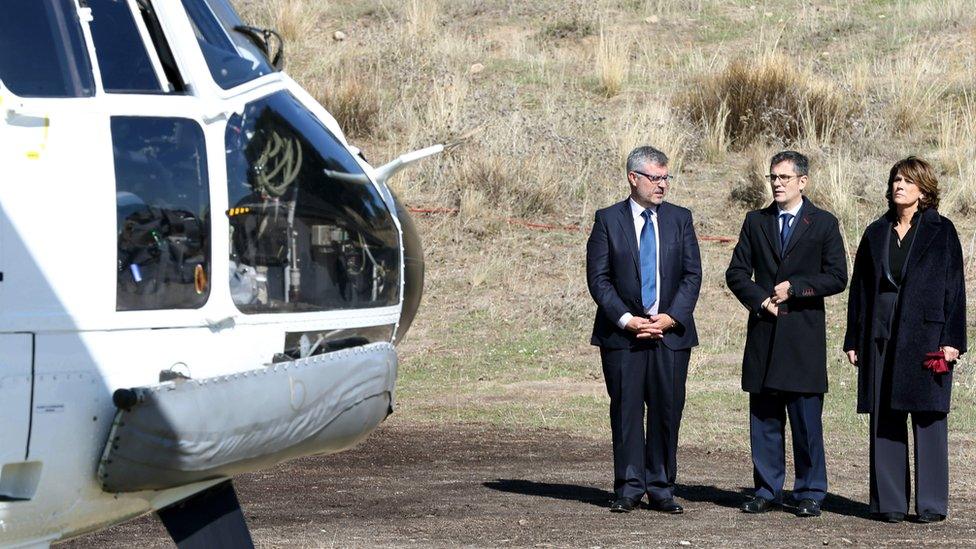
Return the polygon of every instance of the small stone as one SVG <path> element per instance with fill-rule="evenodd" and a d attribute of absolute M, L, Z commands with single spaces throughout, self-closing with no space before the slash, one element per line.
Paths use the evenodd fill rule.
<path fill-rule="evenodd" d="M 529 523 L 528 522 L 526 519 L 519 519 L 518 521 L 518 525 L 523 526 L 524 526 Z"/>
<path fill-rule="evenodd" d="M 684 546 L 690 546 L 691 544 L 691 542 L 686 540 L 681 540 L 680 542 L 679 540 L 679 545 Z"/>
<path fill-rule="evenodd" d="M 822 545 L 824 546 L 828 546 L 829 544 L 829 540 L 827 539 L 823 539 L 822 541 Z"/>
<path fill-rule="evenodd" d="M 660 18 L 656 15 L 652 15 L 644 19 L 645 23 L 652 24 L 656 24 L 660 22 Z"/>
<path fill-rule="evenodd" d="M 340 30 L 336 30 L 333 35 L 333 39 L 336 41 L 343 41 L 347 39 L 347 34 Z"/>
<path fill-rule="evenodd" d="M 481 73 L 485 70 L 485 66 L 481 63 L 475 63 L 469 67 L 469 74 L 473 74 L 472 75 Z"/>

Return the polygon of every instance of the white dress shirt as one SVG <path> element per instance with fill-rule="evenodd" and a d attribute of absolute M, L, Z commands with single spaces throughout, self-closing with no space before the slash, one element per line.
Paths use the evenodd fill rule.
<path fill-rule="evenodd" d="M 777 205 L 778 215 L 778 226 L 781 234 L 783 229 L 782 225 L 783 223 L 783 219 L 782 214 L 787 213 L 791 214 L 793 216 L 790 221 L 790 228 L 796 221 L 796 217 L 798 213 L 802 207 L 803 203 L 802 198 L 798 205 L 793 208 L 789 210 L 783 210 L 779 208 L 779 205 Z"/>
<path fill-rule="evenodd" d="M 657 205 L 653 205 L 648 209 L 652 212 L 651 219 L 655 237 L 656 247 L 655 275 L 656 279 L 655 299 L 653 304 L 644 311 L 647 316 L 656 315 L 659 311 L 659 305 L 661 281 L 660 272 L 660 242 L 658 226 Z M 630 197 L 629 202 L 633 218 L 636 240 L 638 244 L 638 254 L 640 246 L 641 233 L 645 223 L 645 220 L 642 214 L 645 209 Z M 629 321 L 633 316 L 630 312 L 625 312 L 620 318 L 617 323 L 619 328 L 624 329 Z"/>

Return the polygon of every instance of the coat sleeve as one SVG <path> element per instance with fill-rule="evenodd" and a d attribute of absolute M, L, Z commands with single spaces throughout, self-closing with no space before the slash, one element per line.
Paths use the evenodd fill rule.
<path fill-rule="evenodd" d="M 694 229 L 692 215 L 689 213 L 684 221 L 682 230 L 683 238 L 681 245 L 682 261 L 682 273 L 677 291 L 667 314 L 680 324 L 687 326 L 691 319 L 700 293 L 702 278 L 702 270 L 699 243 Z"/>
<path fill-rule="evenodd" d="M 955 228 L 950 223 L 947 238 L 948 250 L 946 280 L 946 292 L 944 298 L 944 308 L 946 316 L 946 321 L 940 339 L 940 346 L 952 346 L 964 354 L 967 350 L 965 277 L 964 272 L 964 263 L 961 244 Z"/>
<path fill-rule="evenodd" d="M 796 298 L 820 298 L 840 293 L 844 290 L 847 284 L 848 276 L 846 252 L 839 229 L 838 221 L 831 216 L 830 222 L 827 226 L 822 249 L 821 266 L 821 272 L 815 275 L 790 277 L 790 283 Z"/>
<path fill-rule="evenodd" d="M 728 287 L 740 302 L 752 313 L 758 315 L 762 313 L 762 303 L 771 295 L 753 280 L 754 271 L 750 233 L 751 233 L 749 216 L 747 216 L 741 229 L 738 241 L 734 249 L 731 261 L 726 273 L 726 282 Z"/>
<path fill-rule="evenodd" d="M 869 267 L 869 244 L 865 233 L 860 242 L 856 253 L 848 298 L 847 323 L 843 349 L 845 351 L 855 350 L 860 354 L 859 344 L 861 332 L 864 328 L 862 325 L 865 313 L 864 306 L 866 279 L 869 275 L 866 271 Z"/>
<path fill-rule="evenodd" d="M 592 231 L 587 241 L 586 254 L 586 268 L 588 289 L 595 302 L 603 313 L 612 324 L 616 325 L 619 320 L 629 309 L 619 295 L 612 282 L 611 275 L 611 257 L 608 231 L 605 221 L 601 215 L 597 213 Z"/>

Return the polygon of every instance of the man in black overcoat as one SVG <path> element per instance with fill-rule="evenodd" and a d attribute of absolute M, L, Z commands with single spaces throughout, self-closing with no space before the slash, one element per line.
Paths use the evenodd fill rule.
<path fill-rule="evenodd" d="M 750 439 L 754 471 L 755 495 L 741 507 L 747 513 L 763 513 L 781 500 L 785 474 L 785 421 L 788 414 L 791 429 L 795 467 L 793 495 L 798 516 L 818 516 L 827 488 L 822 425 L 823 397 L 827 390 L 826 341 L 824 298 L 843 291 L 847 282 L 846 254 L 836 217 L 817 207 L 802 194 L 808 180 L 808 159 L 796 151 L 782 151 L 771 159 L 769 177 L 775 203 L 747 214 L 726 275 L 728 287 L 749 312 L 742 376 L 742 389 L 750 394 Z"/>
<path fill-rule="evenodd" d="M 596 212 L 594 225 L 587 243 L 587 284 L 597 307 L 591 343 L 600 347 L 602 366 L 610 402 L 610 418 L 613 446 L 615 499 L 610 508 L 611 512 L 630 512 L 648 494 L 650 508 L 663 513 L 680 514 L 684 508 L 673 499 L 679 426 L 685 401 L 685 387 L 691 348 L 699 344 L 693 314 L 700 290 L 702 270 L 698 243 L 690 210 L 663 201 L 670 184 L 667 155 L 652 147 L 637 147 L 626 159 L 630 198 Z M 646 406 L 646 434 L 643 426 Z"/>

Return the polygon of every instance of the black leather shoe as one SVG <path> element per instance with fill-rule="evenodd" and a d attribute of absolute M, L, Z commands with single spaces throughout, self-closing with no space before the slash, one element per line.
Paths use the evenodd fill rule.
<path fill-rule="evenodd" d="M 799 501 L 796 508 L 796 516 L 801 517 L 816 517 L 821 515 L 821 507 L 820 503 L 812 499 L 806 498 Z"/>
<path fill-rule="evenodd" d="M 672 498 L 667 498 L 669 499 L 654 501 L 656 500 L 650 500 L 648 507 L 652 510 L 668 514 L 682 514 L 684 511 L 683 507 Z"/>
<path fill-rule="evenodd" d="M 637 508 L 639 504 L 639 500 L 627 497 L 620 497 L 612 502 L 610 508 L 610 512 L 615 513 L 627 513 Z"/>
<path fill-rule="evenodd" d="M 760 496 L 754 496 L 753 498 L 741 505 L 740 509 L 746 513 L 755 514 L 764 513 L 772 510 L 773 506 L 773 502 Z"/>
<path fill-rule="evenodd" d="M 905 514 L 898 512 L 887 512 L 883 513 L 872 513 L 872 518 L 879 521 L 890 523 L 898 523 L 902 522 L 905 518 Z"/>
<path fill-rule="evenodd" d="M 917 522 L 922 523 L 932 523 L 944 521 L 947 516 L 940 514 L 926 511 L 919 514 L 917 518 Z"/>

